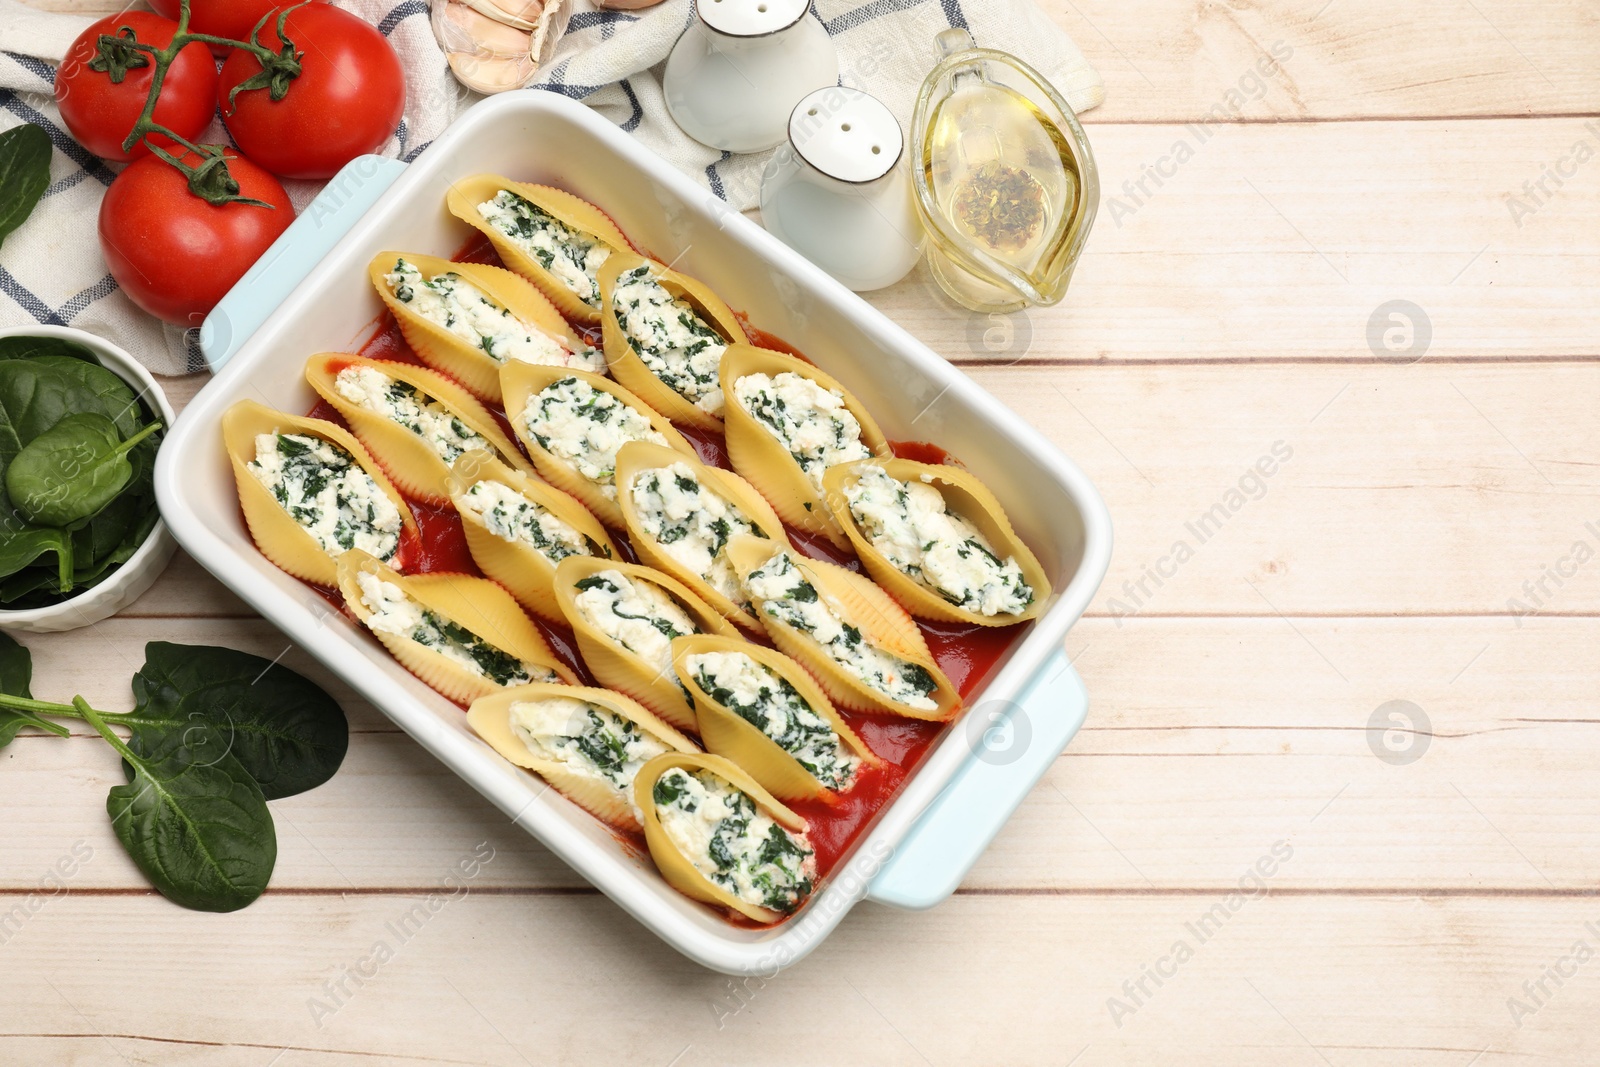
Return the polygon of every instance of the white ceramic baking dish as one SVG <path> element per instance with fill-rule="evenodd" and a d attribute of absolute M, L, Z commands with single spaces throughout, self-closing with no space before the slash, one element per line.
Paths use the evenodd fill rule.
<path fill-rule="evenodd" d="M 531 91 L 505 94 L 474 107 L 414 164 L 364 157 L 336 178 L 209 319 L 201 339 L 217 375 L 186 408 L 161 452 L 156 481 L 164 517 L 179 541 L 202 565 L 392 718 L 396 723 L 648 928 L 698 963 L 730 974 L 768 974 L 808 953 L 864 898 L 911 908 L 932 906 L 946 897 L 1081 725 L 1088 700 L 1063 651 L 1063 640 L 1103 578 L 1111 547 L 1110 518 L 1090 481 L 1042 437 L 957 370 L 832 279 L 586 108 L 553 94 Z M 460 709 L 433 693 L 312 590 L 276 569 L 255 548 L 244 526 L 221 444 L 220 417 L 233 402 L 246 397 L 301 414 L 314 402 L 301 374 L 307 355 L 357 344 L 382 310 L 365 274 L 369 257 L 386 248 L 450 256 L 469 235 L 444 209 L 450 182 L 483 171 L 567 187 L 601 205 L 641 247 L 706 282 L 755 325 L 790 342 L 857 393 L 895 440 L 927 440 L 948 449 L 992 488 L 1054 579 L 1054 602 L 1005 657 L 964 714 L 814 897 L 791 920 L 770 929 L 739 928 L 673 890 L 597 822 L 530 775 L 509 765 L 470 732 Z"/>

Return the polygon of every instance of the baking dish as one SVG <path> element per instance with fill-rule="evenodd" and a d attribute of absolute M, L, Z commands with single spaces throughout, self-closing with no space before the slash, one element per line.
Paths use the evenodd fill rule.
<path fill-rule="evenodd" d="M 1083 722 L 1088 699 L 1061 646 L 1105 574 L 1111 546 L 1110 519 L 1094 486 L 1070 461 L 976 384 L 845 288 L 585 107 L 550 93 L 528 91 L 500 95 L 473 108 L 413 164 L 363 156 L 338 175 L 208 319 L 200 340 L 216 375 L 184 411 L 161 453 L 156 473 L 159 502 L 174 536 L 200 563 L 650 930 L 703 966 L 733 974 L 769 974 L 809 953 L 862 898 L 915 909 L 932 906 L 948 895 Z M 365 271 L 370 257 L 388 247 L 450 256 L 468 235 L 443 207 L 451 181 L 482 171 L 568 187 L 607 209 L 637 244 L 707 283 L 753 324 L 797 347 L 862 398 L 891 439 L 932 441 L 949 450 L 991 487 L 1053 578 L 1055 601 L 998 663 L 987 682 L 817 893 L 790 920 L 771 928 L 739 928 L 669 888 L 649 863 L 540 781 L 508 764 L 470 731 L 461 710 L 424 687 L 310 588 L 276 569 L 257 550 L 243 525 L 219 433 L 225 408 L 245 396 L 291 412 L 308 410 L 314 399 L 301 374 L 306 356 L 359 344 L 382 309 Z"/>

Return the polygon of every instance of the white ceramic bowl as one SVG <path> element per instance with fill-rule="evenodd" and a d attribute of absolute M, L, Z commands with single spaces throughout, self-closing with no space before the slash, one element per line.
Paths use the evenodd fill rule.
<path fill-rule="evenodd" d="M 42 633 L 59 632 L 92 625 L 116 614 L 148 590 L 170 562 L 177 546 L 164 521 L 159 521 L 136 554 L 97 585 L 58 604 L 32 609 L 0 610 L 0 629 Z M 67 327 L 39 325 L 0 329 L 0 338 L 15 336 L 51 337 L 77 343 L 93 352 L 101 364 L 127 382 L 170 431 L 176 415 L 153 376 L 122 348 L 91 333 Z"/>

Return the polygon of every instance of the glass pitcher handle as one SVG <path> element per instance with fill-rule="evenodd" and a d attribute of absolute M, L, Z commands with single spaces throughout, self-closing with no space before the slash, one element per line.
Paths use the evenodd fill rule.
<path fill-rule="evenodd" d="M 950 28 L 936 35 L 936 45 L 941 59 L 947 58 L 960 52 L 970 50 L 976 46 L 970 34 L 967 30 L 959 28 Z"/>

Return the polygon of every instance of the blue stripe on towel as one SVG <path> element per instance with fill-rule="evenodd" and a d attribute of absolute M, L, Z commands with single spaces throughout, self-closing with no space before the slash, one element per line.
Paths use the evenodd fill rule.
<path fill-rule="evenodd" d="M 970 31 L 970 27 L 967 22 L 961 9 L 959 0 L 941 0 L 944 11 L 951 27 Z"/>
<path fill-rule="evenodd" d="M 4 55 L 22 67 L 35 75 L 47 84 L 53 86 L 55 81 L 55 67 L 44 61 L 32 56 L 6 51 Z"/>
<path fill-rule="evenodd" d="M 731 151 L 723 150 L 719 159 L 706 167 L 705 172 L 712 191 L 721 199 L 726 201 L 727 197 L 721 177 L 715 169 L 719 164 L 728 160 L 732 155 Z"/>
<path fill-rule="evenodd" d="M 619 126 L 625 132 L 634 132 L 640 125 L 644 116 L 643 106 L 626 78 L 619 83 L 631 106 L 632 112 L 629 118 Z"/>
<path fill-rule="evenodd" d="M 9 90 L 0 90 L 0 107 L 13 113 L 25 121 L 39 125 L 45 130 L 57 150 L 77 164 L 108 187 L 116 177 L 103 162 L 91 154 L 45 116 L 19 99 L 16 93 Z"/>
<path fill-rule="evenodd" d="M 922 5 L 927 0 L 874 0 L 874 2 L 866 4 L 837 16 L 823 25 L 829 35 L 835 35 L 858 27 L 885 15 L 896 13 Z"/>
<path fill-rule="evenodd" d="M 392 33 L 399 23 L 412 16 L 419 14 L 427 14 L 429 9 L 426 0 L 405 0 L 387 14 L 377 26 L 380 33 L 387 37 Z"/>

